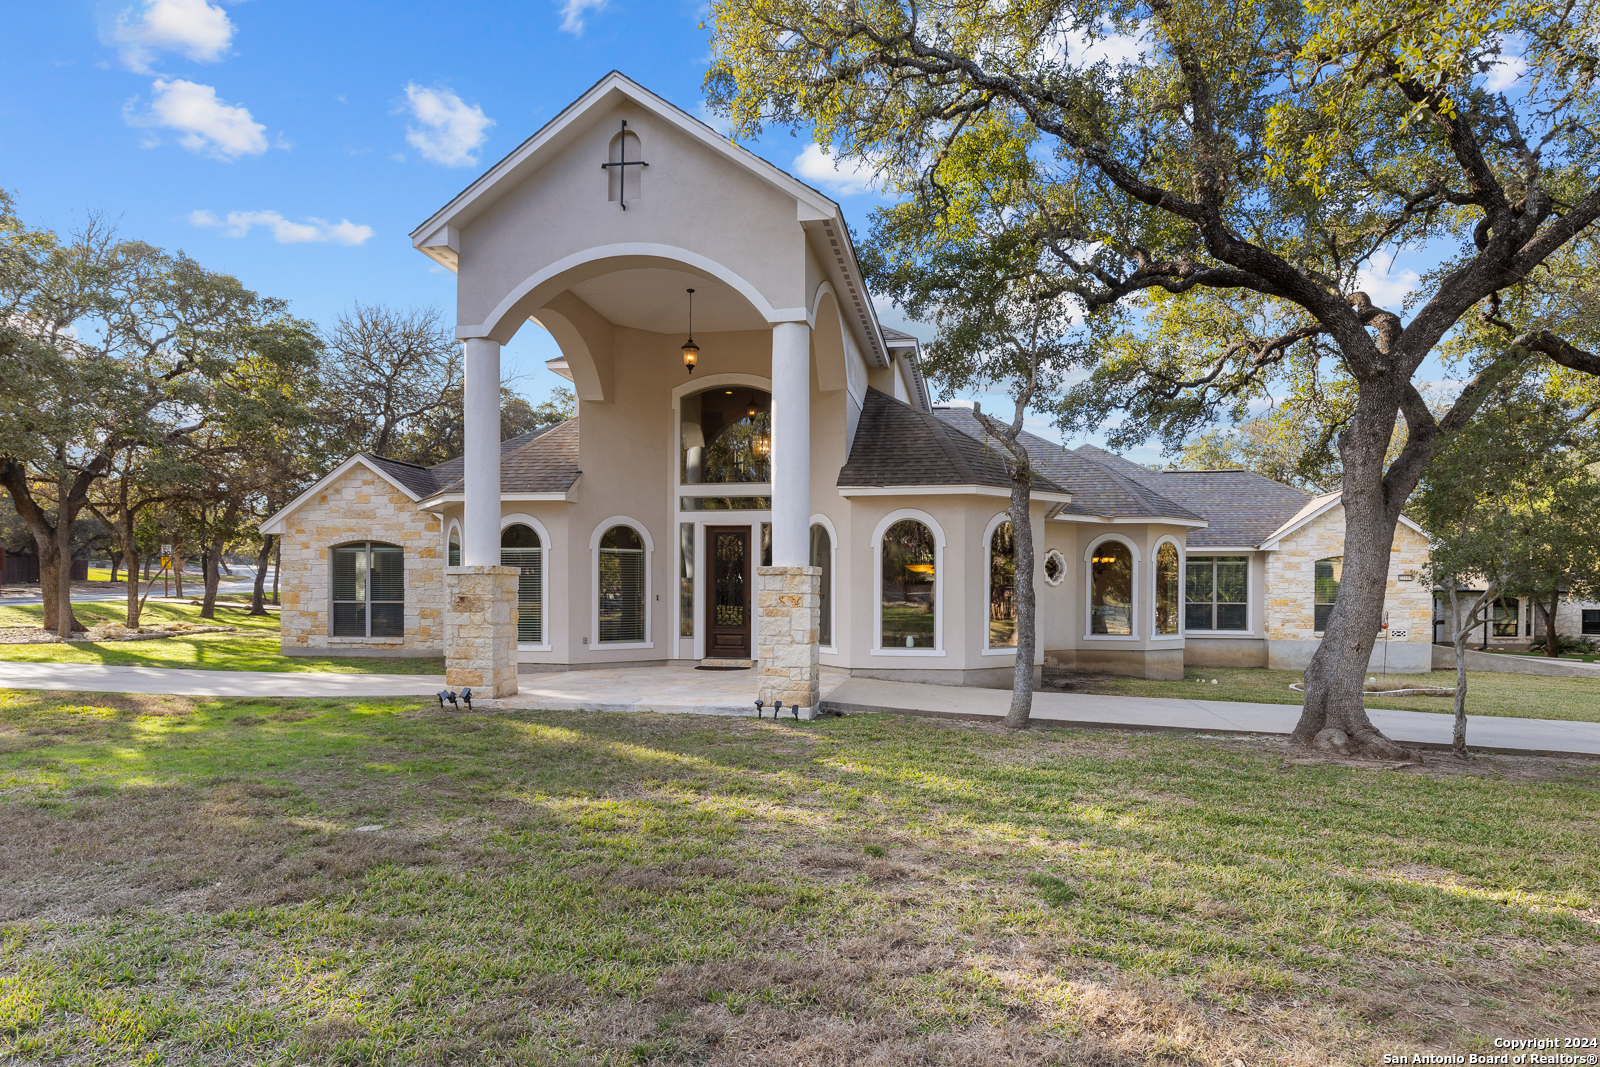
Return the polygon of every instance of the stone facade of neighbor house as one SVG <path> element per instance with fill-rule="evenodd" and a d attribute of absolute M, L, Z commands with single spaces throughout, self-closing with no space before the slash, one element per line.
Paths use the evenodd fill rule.
<path fill-rule="evenodd" d="M 441 656 L 444 645 L 443 609 L 444 591 L 440 516 L 421 511 L 412 497 L 359 461 L 328 483 L 320 486 L 288 516 L 282 536 L 282 648 L 285 655 Z M 331 549 L 337 546 L 362 540 L 397 545 L 404 549 L 405 633 L 403 637 L 332 637 Z"/>
<path fill-rule="evenodd" d="M 1318 560 L 1344 556 L 1344 525 L 1343 509 L 1337 505 L 1284 536 L 1267 556 L 1265 619 L 1269 668 L 1285 670 L 1303 670 L 1314 655 L 1323 635 L 1315 629 L 1315 565 Z M 1402 522 L 1397 526 L 1391 554 L 1385 608 L 1388 625 L 1375 644 L 1371 662 L 1373 670 L 1397 673 L 1414 673 L 1430 671 L 1433 609 L 1432 589 L 1422 574 L 1428 560 L 1427 540 L 1416 529 Z"/>

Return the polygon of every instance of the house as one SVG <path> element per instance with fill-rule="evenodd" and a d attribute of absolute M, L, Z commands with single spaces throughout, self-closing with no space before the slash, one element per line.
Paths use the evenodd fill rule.
<path fill-rule="evenodd" d="M 867 676 L 966 685 L 1007 685 L 1015 664 L 1014 571 L 1005 466 L 971 409 L 934 406 L 920 369 L 918 341 L 879 323 L 838 205 L 618 73 L 610 74 L 416 229 L 413 246 L 457 275 L 457 334 L 465 342 L 465 456 L 428 469 L 367 455 L 352 456 L 262 527 L 282 536 L 283 644 L 286 654 L 445 655 L 450 682 L 514 693 L 518 673 L 661 663 L 756 665 L 762 698 L 815 707 L 819 663 Z M 1245 471 L 1155 472 L 1091 446 L 1074 449 L 1027 437 L 1039 471 L 1030 518 L 1038 559 L 1039 667 L 1179 679 L 1186 664 L 1302 667 L 1312 656 L 1341 574 L 1342 515 L 1337 496 L 1313 498 Z M 551 332 L 563 355 L 551 365 L 574 383 L 578 417 L 504 442 L 497 438 L 500 346 L 530 322 Z M 1386 631 L 1373 660 L 1400 672 L 1429 670 L 1431 591 L 1415 578 L 1427 555 L 1422 532 L 1407 524 L 1395 540 Z"/>

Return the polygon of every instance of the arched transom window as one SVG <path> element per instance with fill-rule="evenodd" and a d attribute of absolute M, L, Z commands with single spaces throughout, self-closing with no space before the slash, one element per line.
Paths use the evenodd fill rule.
<path fill-rule="evenodd" d="M 516 523 L 503 528 L 501 540 L 501 565 L 519 567 L 516 623 L 518 644 L 543 644 L 543 605 L 544 549 L 537 531 L 525 524 Z"/>
<path fill-rule="evenodd" d="M 891 525 L 882 537 L 881 648 L 932 649 L 936 648 L 936 541 L 929 527 L 915 519 L 905 519 Z"/>
<path fill-rule="evenodd" d="M 1133 561 L 1130 547 L 1119 541 L 1106 541 L 1096 547 L 1091 555 L 1091 635 L 1131 636 L 1133 632 Z"/>
<path fill-rule="evenodd" d="M 630 526 L 620 524 L 609 528 L 601 538 L 598 547 L 598 597 L 599 631 L 597 637 L 599 644 L 644 642 L 645 638 L 646 593 L 645 588 L 645 545 L 638 531 Z"/>

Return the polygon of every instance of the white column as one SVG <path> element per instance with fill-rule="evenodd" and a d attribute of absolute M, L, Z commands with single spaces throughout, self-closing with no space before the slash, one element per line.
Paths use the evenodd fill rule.
<path fill-rule="evenodd" d="M 500 564 L 500 343 L 487 338 L 470 338 L 465 341 L 464 420 L 464 517 L 462 537 L 462 564 L 466 566 L 491 566 Z"/>
<path fill-rule="evenodd" d="M 806 322 L 786 322 L 774 324 L 772 351 L 772 412 L 773 434 L 772 457 L 773 500 L 772 509 L 772 564 L 777 567 L 805 567 L 808 563 L 811 471 L 810 424 L 810 329 Z"/>

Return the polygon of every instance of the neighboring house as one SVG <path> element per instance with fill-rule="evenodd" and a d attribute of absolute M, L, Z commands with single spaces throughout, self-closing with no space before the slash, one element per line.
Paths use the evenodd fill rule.
<path fill-rule="evenodd" d="M 868 676 L 973 685 L 1009 685 L 1015 657 L 1015 594 L 1005 465 L 971 410 L 931 404 L 915 338 L 879 324 L 837 204 L 614 72 L 413 232 L 415 247 L 457 274 L 457 333 L 466 343 L 466 457 L 426 469 L 367 455 L 354 456 L 263 525 L 283 538 L 283 648 L 288 654 L 447 655 L 452 680 L 507 691 L 516 673 L 628 665 L 762 660 L 763 677 L 779 672 L 814 704 L 817 663 Z M 1038 554 L 1039 667 L 1180 679 L 1185 664 L 1303 667 L 1312 655 L 1340 580 L 1342 517 L 1337 497 L 1314 498 L 1245 471 L 1156 472 L 1091 446 L 1072 450 L 1027 436 L 1039 474 L 1030 518 Z M 550 366 L 574 383 L 579 417 L 496 445 L 499 348 L 530 320 L 550 331 L 563 352 Z M 1387 624 L 1373 662 L 1401 672 L 1429 670 L 1430 590 L 1415 578 L 1427 558 L 1423 535 L 1407 523 L 1395 539 Z"/>
<path fill-rule="evenodd" d="M 1488 618 L 1468 637 L 1471 645 L 1516 650 L 1525 649 L 1545 636 L 1546 627 L 1530 598 L 1506 595 L 1496 599 Z M 1556 630 L 1562 636 L 1600 642 L 1600 603 L 1563 598 L 1557 603 Z M 1447 594 L 1437 589 L 1434 595 L 1434 641 L 1443 644 L 1450 643 L 1448 622 L 1450 611 Z M 1469 606 L 1478 590 L 1465 590 L 1461 595 L 1463 612 Z"/>

